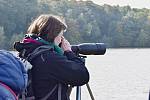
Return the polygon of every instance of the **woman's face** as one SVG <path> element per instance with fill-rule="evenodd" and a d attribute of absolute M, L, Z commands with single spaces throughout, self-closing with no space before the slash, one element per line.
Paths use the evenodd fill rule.
<path fill-rule="evenodd" d="M 61 30 L 61 31 L 58 36 L 54 39 L 54 43 L 57 45 L 59 45 L 61 42 L 63 35 L 64 30 Z"/>

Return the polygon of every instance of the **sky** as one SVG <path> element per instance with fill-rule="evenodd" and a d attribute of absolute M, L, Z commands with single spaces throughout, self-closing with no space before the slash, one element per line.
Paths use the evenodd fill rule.
<path fill-rule="evenodd" d="M 108 4 L 114 6 L 112 5 L 126 6 L 128 5 L 132 7 L 133 8 L 146 8 L 150 9 L 150 0 L 90 0 L 97 4 L 101 5 Z"/>

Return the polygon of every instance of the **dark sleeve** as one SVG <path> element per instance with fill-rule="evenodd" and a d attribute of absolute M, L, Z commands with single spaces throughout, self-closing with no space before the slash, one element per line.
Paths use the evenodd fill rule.
<path fill-rule="evenodd" d="M 43 61 L 38 62 L 34 61 L 34 63 L 36 63 L 42 66 L 44 66 L 44 68 L 46 68 L 49 73 L 48 77 L 56 79 L 58 81 L 75 86 L 80 86 L 85 84 L 88 83 L 89 79 L 89 73 L 83 61 L 75 55 L 74 54 L 73 52 L 65 52 L 64 55 L 60 55 L 54 52 L 53 53 L 49 52 L 46 52 L 41 55 L 43 57 L 39 57 L 37 58 L 42 58 L 41 60 Z"/>
<path fill-rule="evenodd" d="M 69 60 L 71 60 L 81 64 L 84 64 L 85 66 L 85 62 L 83 61 L 84 60 L 78 57 L 71 51 L 65 51 L 64 54 L 67 58 Z"/>

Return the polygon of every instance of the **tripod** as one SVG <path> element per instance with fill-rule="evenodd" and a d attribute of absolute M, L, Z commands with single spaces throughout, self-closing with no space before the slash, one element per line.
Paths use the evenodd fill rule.
<path fill-rule="evenodd" d="M 81 86 L 77 86 L 76 95 L 76 100 L 81 100 Z M 92 92 L 90 87 L 88 83 L 86 85 L 91 98 L 91 100 L 95 100 Z"/>
<path fill-rule="evenodd" d="M 81 100 L 81 86 L 77 86 L 76 89 L 76 100 Z M 90 95 L 91 99 L 91 100 L 95 100 L 91 89 L 89 84 L 87 82 L 86 86 Z M 87 56 L 84 56 L 78 55 L 82 60 L 84 63 L 85 65 L 85 58 L 87 58 Z M 73 87 L 72 88 L 71 86 L 68 92 L 69 92 L 69 96 L 70 95 Z"/>

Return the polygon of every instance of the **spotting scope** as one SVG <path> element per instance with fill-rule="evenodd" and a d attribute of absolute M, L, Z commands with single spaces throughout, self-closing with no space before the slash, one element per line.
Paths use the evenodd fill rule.
<path fill-rule="evenodd" d="M 78 45 L 72 45 L 71 47 L 72 51 L 76 54 L 91 55 L 104 55 L 106 51 L 106 45 L 103 43 L 82 43 Z"/>

